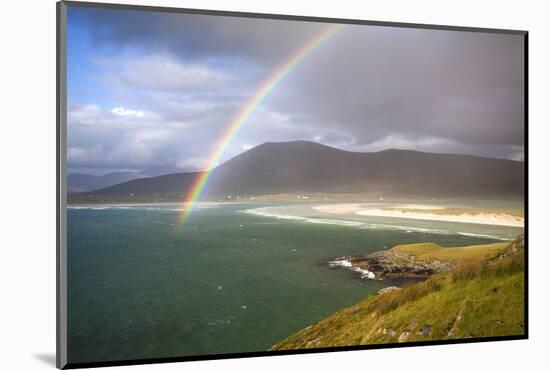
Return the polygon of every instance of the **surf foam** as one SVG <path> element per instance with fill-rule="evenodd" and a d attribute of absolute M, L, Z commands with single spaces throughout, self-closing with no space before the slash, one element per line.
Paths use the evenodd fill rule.
<path fill-rule="evenodd" d="M 360 268 L 356 266 L 353 266 L 352 263 L 344 258 L 337 258 L 336 260 L 330 261 L 328 263 L 329 267 L 334 268 L 340 267 L 351 270 L 360 274 L 361 279 L 375 279 L 375 274 L 369 270 Z"/>
<path fill-rule="evenodd" d="M 354 221 L 320 218 L 313 218 L 304 216 L 284 214 L 282 213 L 273 212 L 273 207 L 263 207 L 254 209 L 242 210 L 241 212 L 253 215 L 284 220 L 291 220 L 317 224 L 334 225 L 359 228 L 360 229 L 370 229 L 374 230 L 378 229 L 385 230 L 394 230 L 403 231 L 407 233 L 412 233 L 412 232 L 433 234 L 448 235 L 459 235 L 498 240 L 509 240 L 509 239 L 493 235 L 461 232 L 441 229 L 394 225 L 388 224 L 370 223 L 362 221 Z"/>

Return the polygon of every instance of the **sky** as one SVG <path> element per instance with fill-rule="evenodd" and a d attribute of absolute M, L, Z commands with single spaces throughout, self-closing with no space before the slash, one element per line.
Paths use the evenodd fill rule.
<path fill-rule="evenodd" d="M 322 23 L 75 7 L 68 7 L 67 67 L 68 111 L 67 167 L 70 173 L 102 174 L 120 171 L 131 171 L 152 174 L 205 170 L 264 142 L 308 140 L 350 151 L 370 152 L 394 148 L 446 153 L 458 153 L 519 160 L 524 158 L 524 82 L 523 37 L 519 35 L 354 25 L 344 25 L 308 55 L 274 87 L 228 144 L 218 163 L 210 163 L 208 158 L 218 145 L 229 124 L 270 75 L 306 44 L 326 30 L 327 25 Z"/>

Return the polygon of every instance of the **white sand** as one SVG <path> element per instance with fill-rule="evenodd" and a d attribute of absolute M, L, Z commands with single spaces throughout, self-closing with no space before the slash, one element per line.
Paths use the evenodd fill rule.
<path fill-rule="evenodd" d="M 354 214 L 363 216 L 386 217 L 423 220 L 436 221 L 441 221 L 478 224 L 507 226 L 516 227 L 524 227 L 524 218 L 505 214 L 484 213 L 476 214 L 450 215 L 443 215 L 421 212 L 417 213 L 413 212 L 404 212 L 397 210 L 382 209 L 378 208 L 374 209 L 364 209 L 368 206 L 372 206 L 375 204 L 357 203 L 351 203 L 347 204 L 337 204 L 323 205 L 312 207 L 312 209 L 322 213 L 343 214 Z M 394 208 L 427 210 L 443 209 L 445 207 L 440 207 L 428 205 L 409 204 L 397 206 Z"/>
<path fill-rule="evenodd" d="M 427 210 L 437 210 L 444 209 L 444 207 L 438 206 L 427 205 L 417 204 L 407 204 L 409 205 L 405 205 L 396 207 L 389 207 L 392 208 L 410 209 Z"/>
<path fill-rule="evenodd" d="M 491 225 L 509 226 L 516 227 L 524 227 L 524 218 L 503 214 L 486 213 L 471 215 L 473 214 L 453 215 L 441 215 L 426 213 L 405 212 L 376 209 L 374 210 L 365 210 L 356 212 L 356 214 L 365 216 L 388 217 L 402 218 L 423 220 L 442 221 Z"/>
<path fill-rule="evenodd" d="M 342 204 L 333 204 L 321 205 L 312 207 L 312 209 L 322 213 L 341 214 L 353 214 L 366 209 L 364 208 L 370 204 L 364 203 L 344 203 Z"/>

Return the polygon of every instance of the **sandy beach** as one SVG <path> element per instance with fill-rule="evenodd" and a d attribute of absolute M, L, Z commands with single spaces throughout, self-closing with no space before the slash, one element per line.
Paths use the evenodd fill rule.
<path fill-rule="evenodd" d="M 341 204 L 333 204 L 321 205 L 312 207 L 313 210 L 324 213 L 337 214 L 343 214 L 341 215 L 350 214 L 354 214 L 360 211 L 364 211 L 366 207 L 374 207 L 382 205 L 378 203 L 343 203 Z"/>
<path fill-rule="evenodd" d="M 373 208 L 373 206 L 379 206 L 379 204 L 365 203 L 351 203 L 349 204 L 337 204 L 323 205 L 312 207 L 312 209 L 321 213 L 338 214 L 353 214 L 362 216 L 385 217 L 424 220 L 466 223 L 519 227 L 524 227 L 524 218 L 505 214 L 491 212 L 487 213 L 481 212 L 474 214 L 465 213 L 456 215 L 452 214 L 440 215 L 442 214 L 429 213 L 430 210 L 441 210 L 445 207 L 416 204 L 401 205 L 394 210 L 388 207 L 380 208 Z M 410 211 L 404 212 L 399 209 L 423 210 L 419 212 Z"/>

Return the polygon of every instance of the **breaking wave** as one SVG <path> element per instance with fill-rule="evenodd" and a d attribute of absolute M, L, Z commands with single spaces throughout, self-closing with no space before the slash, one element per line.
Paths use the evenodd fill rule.
<path fill-rule="evenodd" d="M 69 206 L 66 208 L 73 210 L 137 210 L 156 211 L 177 212 L 181 212 L 185 209 L 178 206 L 153 206 L 133 205 L 129 206 L 117 205 L 103 206 L 91 205 L 89 206 Z M 216 204 L 196 204 L 193 209 L 204 209 L 215 208 L 219 206 Z"/>
<path fill-rule="evenodd" d="M 445 235 L 459 235 L 482 238 L 486 238 L 498 240 L 510 240 L 507 238 L 503 238 L 499 236 L 483 234 L 461 232 L 441 229 L 397 225 L 372 223 L 361 221 L 354 221 L 323 218 L 316 218 L 272 212 L 270 207 L 263 207 L 261 208 L 251 209 L 240 211 L 249 214 L 264 217 L 286 220 L 292 220 L 316 224 L 334 225 L 358 228 L 359 229 L 382 230 L 397 230 L 409 233 L 415 232 L 420 233 L 438 234 Z"/>
<path fill-rule="evenodd" d="M 92 210 L 139 210 L 158 211 L 162 211 L 181 212 L 183 209 L 179 207 L 163 207 L 141 206 L 68 206 L 68 209 L 75 210 L 85 210 L 83 209 Z"/>
<path fill-rule="evenodd" d="M 359 267 L 355 266 L 352 265 L 352 263 L 343 257 L 341 257 L 334 260 L 328 262 L 329 267 L 334 268 L 341 267 L 347 269 L 349 269 L 360 274 L 361 279 L 375 279 L 375 274 L 367 269 L 363 269 Z"/>

